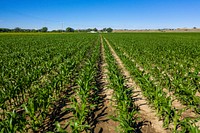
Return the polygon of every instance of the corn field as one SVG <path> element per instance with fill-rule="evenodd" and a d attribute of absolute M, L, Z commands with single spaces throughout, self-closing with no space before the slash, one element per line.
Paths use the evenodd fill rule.
<path fill-rule="evenodd" d="M 131 133 L 135 132 L 164 133 L 196 133 L 200 132 L 200 68 L 200 33 L 115 33 L 103 34 L 73 33 L 69 34 L 61 33 L 46 33 L 24 34 L 10 33 L 8 34 L 0 34 L 0 132 L 5 133 L 22 133 L 43 132 L 54 133 L 107 132 L 114 132 Z"/>

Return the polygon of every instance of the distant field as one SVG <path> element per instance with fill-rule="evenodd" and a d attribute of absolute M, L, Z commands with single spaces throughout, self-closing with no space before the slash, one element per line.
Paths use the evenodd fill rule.
<path fill-rule="evenodd" d="M 150 133 L 186 132 L 195 133 L 200 132 L 200 121 L 198 121 L 200 110 L 200 33 L 110 33 L 104 34 L 72 33 L 68 34 L 64 33 L 0 33 L 0 132 L 11 132 L 87 132 L 146 132 Z"/>
<path fill-rule="evenodd" d="M 195 32 L 199 33 L 200 31 L 200 29 L 154 29 L 156 30 L 152 29 L 148 29 L 144 30 L 146 29 L 140 30 L 124 30 L 118 29 L 120 30 L 115 30 L 112 32 L 118 33 L 133 32 L 148 32 L 146 33 L 151 32 L 159 32 L 160 33 L 165 32 L 169 32 L 174 33 L 178 32 L 178 33 L 182 32 L 186 33 L 187 31 L 187 33 L 191 32 Z"/>

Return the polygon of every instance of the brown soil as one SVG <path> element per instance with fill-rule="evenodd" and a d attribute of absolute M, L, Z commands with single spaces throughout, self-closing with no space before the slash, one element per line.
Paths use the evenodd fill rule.
<path fill-rule="evenodd" d="M 176 98 L 174 95 L 174 92 L 169 92 L 165 87 L 163 90 L 167 95 L 168 97 L 172 97 L 171 98 L 173 102 L 172 101 L 172 106 L 177 109 L 186 109 L 182 114 L 181 119 L 188 118 L 197 118 L 198 116 L 199 115 L 195 113 L 194 110 L 193 110 L 189 108 L 188 108 L 184 105 L 178 100 Z M 140 66 L 136 63 L 137 66 L 140 71 L 145 71 L 145 73 L 149 73 L 149 71 L 147 70 L 145 70 Z M 130 58 L 128 54 L 127 53 L 123 51 L 124 55 L 128 58 L 133 62 L 135 62 L 135 60 Z M 195 124 L 199 127 L 200 127 L 200 121 Z M 195 96 L 200 96 L 200 92 L 199 94 L 198 90 Z M 171 78 L 169 79 L 173 79 L 171 75 L 170 74 L 166 74 Z M 152 79 L 154 79 L 153 77 Z"/>
<path fill-rule="evenodd" d="M 99 80 L 100 85 L 100 89 L 102 89 L 102 93 L 101 96 L 103 99 L 103 103 L 101 109 L 99 110 L 95 113 L 96 121 L 95 127 L 93 132 L 98 133 L 102 132 L 105 133 L 114 133 L 116 132 L 116 128 L 118 125 L 119 124 L 108 117 L 114 114 L 116 114 L 114 109 L 113 106 L 112 98 L 113 90 L 112 90 L 107 87 L 108 83 L 108 74 L 107 76 L 108 70 L 106 68 L 107 65 L 105 61 L 105 56 L 103 43 L 102 36 L 101 39 L 101 47 L 100 45 L 101 60 L 99 64 L 99 66 L 101 77 Z"/>
<path fill-rule="evenodd" d="M 78 86 L 71 86 L 59 97 L 61 97 L 60 100 L 54 103 L 54 107 L 50 109 L 49 113 L 46 119 L 43 123 L 43 127 L 41 127 L 40 132 L 43 132 L 54 131 L 55 127 L 55 122 L 58 121 L 62 128 L 65 128 L 66 126 L 66 124 L 73 116 L 72 112 L 69 110 L 65 110 L 67 109 L 71 108 L 70 107 L 71 102 L 69 101 L 69 97 L 73 95 L 74 95 L 74 91 L 73 90 Z"/>
<path fill-rule="evenodd" d="M 179 102 L 173 94 L 175 94 L 173 92 L 169 92 L 165 87 L 163 90 L 167 95 L 167 96 L 171 97 L 171 98 L 173 102 L 172 101 L 172 106 L 177 109 L 181 109 L 179 110 L 183 109 L 187 109 L 181 114 L 181 119 L 188 118 L 198 118 L 199 116 L 199 115 L 195 113 L 193 109 L 187 108 L 187 106 L 183 105 L 180 101 Z M 197 127 L 199 127 L 200 130 L 200 121 L 199 121 L 195 123 Z"/>
<path fill-rule="evenodd" d="M 197 91 L 195 95 L 196 96 L 200 97 L 200 93 Z"/>
<path fill-rule="evenodd" d="M 104 51 L 103 45 L 101 42 L 101 49 L 100 47 L 101 53 L 101 58 L 99 64 L 99 72 L 100 72 L 97 78 L 98 87 L 99 91 L 98 94 L 94 94 L 95 96 L 99 95 L 100 99 L 97 104 L 98 106 L 88 120 L 91 127 L 90 132 L 101 133 L 101 132 L 106 133 L 115 133 L 116 127 L 118 126 L 117 122 L 114 121 L 109 118 L 110 115 L 116 114 L 114 108 L 112 108 L 113 104 L 112 99 L 111 100 L 113 91 L 107 88 L 108 81 L 107 79 L 108 77 L 106 73 L 109 71 L 104 67 L 106 67 Z M 60 102 L 56 103 L 56 107 L 52 109 L 53 111 L 47 119 L 44 124 L 45 125 L 45 129 L 41 130 L 43 131 L 41 132 L 52 131 L 55 129 L 55 121 L 58 121 L 62 128 L 66 127 L 65 128 L 65 130 L 69 132 L 72 132 L 70 126 L 69 127 L 69 122 L 73 117 L 73 113 L 69 110 L 65 110 L 71 108 L 71 102 L 67 99 L 72 96 L 77 97 L 75 93 L 71 93 L 66 95 L 70 96 L 66 99 L 62 99 Z M 73 86 L 71 90 L 74 90 L 71 92 L 75 92 L 73 91 L 79 86 Z"/>
<path fill-rule="evenodd" d="M 177 109 L 183 109 L 188 108 L 186 106 L 181 103 L 180 104 L 180 100 L 179 102 L 173 94 L 173 92 L 169 92 L 165 87 L 163 90 L 167 95 L 167 97 L 171 97 L 171 98 L 173 102 L 172 101 L 172 106 L 176 108 Z M 188 117 L 193 117 L 191 118 L 196 117 L 196 114 L 190 109 L 188 109 L 184 112 L 183 112 L 182 116 L 183 118 Z"/>
<path fill-rule="evenodd" d="M 134 98 L 136 99 L 135 104 L 140 107 L 139 113 L 140 111 L 140 117 L 141 115 L 142 119 L 148 123 L 150 124 L 146 124 L 148 125 L 143 127 L 142 132 L 148 132 L 167 133 L 168 131 L 163 128 L 163 122 L 158 119 L 160 118 L 156 117 L 156 111 L 155 111 L 149 107 L 148 103 L 142 93 L 140 87 L 136 85 L 136 84 L 132 79 L 130 75 L 129 70 L 128 72 L 124 66 L 123 62 L 121 60 L 115 52 L 106 38 L 104 38 L 108 45 L 112 53 L 112 54 L 116 60 L 116 61 L 120 68 L 123 74 L 127 79 L 127 86 L 131 87 L 129 88 L 134 88 Z"/>

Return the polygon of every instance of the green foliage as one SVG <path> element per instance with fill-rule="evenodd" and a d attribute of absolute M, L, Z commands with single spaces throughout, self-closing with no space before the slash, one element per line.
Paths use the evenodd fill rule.
<path fill-rule="evenodd" d="M 200 84 L 200 80 L 199 76 L 200 68 L 197 64 L 200 63 L 199 56 L 200 58 L 199 52 L 200 48 L 198 44 L 199 37 L 199 33 L 133 33 L 120 33 L 118 34 L 107 34 L 105 35 L 109 40 L 117 53 L 125 64 L 127 68 L 131 73 L 135 81 L 139 84 L 142 89 L 145 96 L 149 101 L 156 109 L 160 118 L 164 120 L 164 127 L 168 127 L 170 123 L 174 123 L 174 131 L 181 127 L 182 131 L 191 132 L 194 128 L 194 133 L 197 128 L 190 121 L 180 120 L 181 116 L 180 110 L 175 109 L 172 105 L 172 101 L 170 96 L 167 96 L 163 89 L 166 89 L 174 95 L 179 100 L 189 108 L 194 109 L 199 114 L 199 106 L 200 98 L 194 94 L 199 91 Z M 182 122 L 186 123 L 191 126 L 183 126 Z M 190 120 L 194 120 L 191 117 Z"/>
<path fill-rule="evenodd" d="M 72 132 L 89 132 L 91 129 L 91 122 L 94 111 L 97 107 L 97 103 L 100 97 L 96 96 L 98 90 L 96 78 L 98 77 L 98 65 L 100 57 L 99 45 L 100 43 L 100 37 L 96 34 L 18 34 L 0 34 L 0 127 L 0 131 L 5 133 L 18 132 L 39 132 L 43 124 L 54 105 L 60 98 L 65 97 L 71 105 L 66 110 L 71 112 L 73 116 L 63 128 L 56 119 L 54 132 L 66 132 L 65 127 L 71 128 Z M 168 128 L 172 123 L 174 132 L 199 132 L 198 128 L 194 125 L 199 119 L 186 118 L 182 119 L 181 114 L 189 107 L 199 113 L 199 107 L 200 99 L 196 94 L 200 89 L 200 58 L 199 33 L 155 33 L 149 34 L 145 33 L 119 34 L 104 34 L 108 38 L 112 46 L 120 57 L 138 85 L 142 88 L 143 94 L 155 109 L 159 117 L 164 123 L 164 127 Z M 105 45 L 106 60 L 108 64 L 110 87 L 114 91 L 113 96 L 116 102 L 116 107 L 117 113 L 112 116 L 112 119 L 119 122 L 121 132 L 134 132 L 137 124 L 137 118 L 136 116 L 138 109 L 134 104 L 132 88 L 125 86 L 126 80 L 122 75 L 107 45 Z M 170 92 L 187 107 L 183 110 L 175 109 L 172 105 L 173 100 L 163 91 L 163 87 Z M 63 96 L 71 86 L 77 86 L 73 90 L 74 94 L 68 97 L 68 95 Z M 123 55 L 125 51 L 129 57 Z"/>
<path fill-rule="evenodd" d="M 111 28 L 107 28 L 106 31 L 108 32 L 112 32 L 114 30 Z"/>
<path fill-rule="evenodd" d="M 113 29 L 109 27 L 110 28 L 103 28 L 102 31 L 104 32 L 108 32 L 109 33 L 113 31 Z"/>
<path fill-rule="evenodd" d="M 115 121 L 118 121 L 120 125 L 120 131 L 123 132 L 130 133 L 134 132 L 137 125 L 136 120 L 139 118 L 136 118 L 137 111 L 137 107 L 132 103 L 134 102 L 132 96 L 133 94 L 131 89 L 126 87 L 125 84 L 125 79 L 120 72 L 120 70 L 117 66 L 116 62 L 111 53 L 107 45 L 103 45 L 105 46 L 106 60 L 108 64 L 109 76 L 110 84 L 110 88 L 114 90 L 114 97 L 116 101 L 116 104 L 117 114 L 116 114 L 110 117 Z"/>
<path fill-rule="evenodd" d="M 74 32 L 74 29 L 70 27 L 67 27 L 66 30 L 66 32 Z"/>
<path fill-rule="evenodd" d="M 9 36 L 1 34 L 0 42 L 1 48 L 0 69 L 0 113 L 0 129 L 4 132 L 28 132 L 29 129 L 34 132 L 38 132 L 42 126 L 50 110 L 54 105 L 55 102 L 59 100 L 63 93 L 67 91 L 68 87 L 67 86 L 75 84 L 72 79 L 76 77 L 83 59 L 88 51 L 93 45 L 95 43 L 98 36 L 94 35 L 83 35 L 79 34 L 75 35 L 69 35 L 47 34 L 43 35 L 37 34 L 10 34 Z M 61 131 L 57 125 L 57 131 Z"/>
<path fill-rule="evenodd" d="M 47 27 L 43 27 L 41 30 L 41 32 L 47 32 L 48 30 L 48 28 Z"/>

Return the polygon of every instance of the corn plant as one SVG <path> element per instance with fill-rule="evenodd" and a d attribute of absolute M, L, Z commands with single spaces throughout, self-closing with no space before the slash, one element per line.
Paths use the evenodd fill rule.
<path fill-rule="evenodd" d="M 95 41 L 97 36 L 89 36 L 81 35 L 77 37 L 73 35 L 66 36 L 54 35 L 48 35 L 44 36 L 36 35 L 31 36 L 23 35 L 18 38 L 14 34 L 6 41 L 0 41 L 0 45 L 5 48 L 5 52 L 1 51 L 2 58 L 0 60 L 2 63 L 0 66 L 0 77 L 1 79 L 0 84 L 1 92 L 0 90 L 1 101 L 0 106 L 1 120 L 0 124 L 6 126 L 7 121 L 15 121 L 20 119 L 22 120 L 26 118 L 26 122 L 22 123 L 24 124 L 23 129 L 24 132 L 27 132 L 30 128 L 34 131 L 38 132 L 43 125 L 42 124 L 46 118 L 55 101 L 59 100 L 59 99 L 63 92 L 67 90 L 66 86 L 75 84 L 72 80 L 75 76 L 78 68 L 78 64 L 80 64 L 82 59 L 85 58 L 85 54 Z M 23 117 L 10 117 L 6 112 L 12 112 L 12 110 L 22 110 L 21 112 Z M 9 128 L 3 127 L 1 126 L 3 130 L 9 131 L 13 132 L 22 131 L 18 126 L 19 125 L 13 123 L 13 127 Z M 2 36 L 1 40 L 4 38 L 8 38 L 6 36 Z M 81 46 L 82 50 L 78 50 Z M 74 39 L 77 38 L 78 40 Z"/>
<path fill-rule="evenodd" d="M 199 84 L 196 82 L 199 82 L 198 74 L 199 68 L 196 64 L 199 62 L 198 54 L 196 50 L 200 47 L 195 44 L 197 43 L 192 44 L 191 42 L 198 38 L 197 36 L 193 38 L 194 40 L 188 39 L 195 34 L 182 34 L 186 39 L 180 38 L 180 34 L 115 34 L 106 35 L 113 46 L 115 50 L 121 58 L 131 73 L 134 78 L 143 90 L 143 94 L 147 97 L 150 103 L 154 105 L 160 117 L 164 122 L 164 127 L 168 127 L 169 123 L 173 123 L 175 127 L 180 126 L 181 121 L 185 120 L 180 120 L 181 112 L 172 107 L 172 101 L 170 95 L 168 98 L 162 89 L 167 88 L 169 92 L 173 92 L 176 97 L 184 104 L 193 109 L 198 113 L 199 101 L 199 97 L 195 96 L 196 93 L 199 89 Z M 193 125 L 194 129 L 196 129 L 195 124 L 189 124 L 190 121 L 185 121 L 189 125 Z M 188 131 L 186 127 L 181 127 L 182 131 Z M 129 58 L 124 55 L 124 51 L 128 54 Z M 141 71 L 139 67 L 145 69 Z M 171 40 L 172 36 L 176 39 Z M 176 128 L 173 129 L 176 131 Z"/>
<path fill-rule="evenodd" d="M 129 133 L 137 131 L 136 130 L 137 124 L 136 120 L 137 121 L 136 115 L 138 110 L 136 106 L 133 103 L 132 94 L 133 96 L 131 89 L 126 87 L 125 84 L 125 80 L 121 73 L 120 74 L 120 69 L 118 68 L 115 60 L 111 54 L 111 53 L 107 45 L 105 45 L 106 56 L 106 60 L 108 64 L 109 76 L 110 83 L 110 87 L 114 90 L 114 97 L 116 101 L 116 106 L 117 112 L 118 110 L 117 116 L 111 116 L 112 119 L 119 122 L 120 126 L 120 131 Z"/>

